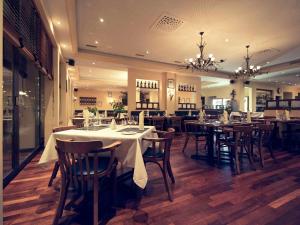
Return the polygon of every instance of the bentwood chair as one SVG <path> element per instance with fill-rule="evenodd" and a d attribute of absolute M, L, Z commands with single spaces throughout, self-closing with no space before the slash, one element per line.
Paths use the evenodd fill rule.
<path fill-rule="evenodd" d="M 218 159 L 220 158 L 219 154 L 221 154 L 221 149 L 220 151 L 221 146 L 226 146 L 229 148 L 230 152 L 231 160 L 234 161 L 235 170 L 236 174 L 240 174 L 240 155 L 242 155 L 244 150 L 246 151 L 251 167 L 254 168 L 252 156 L 252 141 L 253 127 L 251 126 L 235 126 L 231 129 L 224 129 L 223 131 L 226 135 L 225 134 L 226 137 L 221 141 L 220 142 L 218 151 Z"/>
<path fill-rule="evenodd" d="M 199 159 L 200 155 L 199 154 L 199 143 L 204 142 L 206 143 L 206 138 L 208 134 L 205 126 L 197 123 L 199 123 L 199 121 L 193 121 L 189 120 L 191 121 L 185 121 L 185 134 L 186 136 L 184 144 L 182 151 L 184 153 L 190 139 L 190 138 L 194 138 L 196 147 L 196 155 L 193 155 L 192 158 L 197 159 Z M 205 146 L 206 148 L 206 145 Z"/>
<path fill-rule="evenodd" d="M 261 166 L 264 167 L 264 151 L 263 147 L 267 147 L 273 160 L 276 160 L 273 152 L 272 141 L 273 136 L 274 132 L 274 125 L 272 124 L 257 124 L 257 136 L 253 138 L 253 142 L 252 143 L 257 145 L 260 161 Z"/>
<path fill-rule="evenodd" d="M 175 128 L 173 129 L 177 130 L 177 132 L 182 133 L 182 117 L 180 116 L 174 116 L 170 117 L 170 127 Z"/>
<path fill-rule="evenodd" d="M 59 202 L 53 223 L 54 225 L 58 224 L 59 220 L 62 216 L 67 196 L 68 188 L 71 182 L 77 190 L 84 194 L 85 194 L 89 186 L 93 188 L 93 223 L 94 225 L 98 224 L 98 213 L 99 205 L 98 201 L 99 197 L 99 183 L 106 177 L 112 177 L 113 181 L 113 199 L 116 191 L 116 185 L 115 181 L 116 177 L 116 172 L 117 160 L 115 156 L 115 149 L 120 146 L 121 142 L 117 141 L 110 145 L 104 147 L 101 141 L 77 141 L 56 139 L 56 149 L 58 153 L 60 170 L 61 172 L 61 185 Z M 100 157 L 99 154 L 105 152 L 110 152 L 110 157 Z"/>
<path fill-rule="evenodd" d="M 157 130 L 158 130 L 162 131 L 164 128 L 165 117 L 163 116 L 153 116 L 151 119 L 153 127 L 154 125 L 156 129 Z"/>
<path fill-rule="evenodd" d="M 151 142 L 151 146 L 147 149 L 143 156 L 143 157 L 145 164 L 150 163 L 154 163 L 158 165 L 162 173 L 165 185 L 166 190 L 170 201 L 173 201 L 173 199 L 169 185 L 167 174 L 171 179 L 172 183 L 175 183 L 175 179 L 171 168 L 170 157 L 172 141 L 174 137 L 175 130 L 169 127 L 167 131 L 154 131 L 158 134 L 158 138 L 143 138 L 142 141 L 145 142 Z"/>
<path fill-rule="evenodd" d="M 49 187 L 52 186 L 53 181 L 56 177 L 59 169 L 59 165 L 58 161 L 56 161 L 51 175 L 48 185 Z M 78 127 L 75 125 L 71 126 L 66 126 L 53 128 L 52 132 L 54 133 L 62 131 L 64 131 L 72 129 L 76 129 Z"/>
<path fill-rule="evenodd" d="M 73 118 L 72 121 L 73 125 L 77 126 L 78 127 L 82 127 L 84 123 L 84 118 Z"/>

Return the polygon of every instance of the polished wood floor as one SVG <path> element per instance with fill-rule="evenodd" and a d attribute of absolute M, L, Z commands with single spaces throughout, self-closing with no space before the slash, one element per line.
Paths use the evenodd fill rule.
<path fill-rule="evenodd" d="M 189 158 L 195 148 L 191 142 L 184 155 L 180 152 L 183 144 L 183 137 L 177 137 L 174 142 L 172 156 L 172 164 L 176 182 L 172 187 L 174 195 L 174 202 L 170 202 L 164 188 L 163 181 L 158 169 L 155 165 L 147 167 L 149 174 L 149 184 L 137 211 L 129 202 L 125 208 L 118 209 L 116 215 L 107 222 L 114 225 L 142 224 L 184 224 L 188 225 L 197 224 L 209 224 L 213 225 L 232 224 L 246 225 L 271 224 L 277 225 L 300 224 L 300 155 L 290 153 L 283 151 L 276 152 L 277 164 L 267 156 L 265 168 L 254 171 L 249 169 L 245 162 L 242 175 L 233 176 L 230 166 L 226 165 L 221 168 L 211 167 L 204 161 L 195 161 Z M 55 180 L 54 186 L 49 188 L 47 185 L 53 165 L 42 166 L 37 164 L 40 154 L 10 183 L 4 191 L 4 224 L 25 224 L 44 225 L 51 224 L 58 198 L 59 179 Z M 64 218 L 72 224 L 79 224 L 67 219 L 75 213 L 65 211 Z"/>

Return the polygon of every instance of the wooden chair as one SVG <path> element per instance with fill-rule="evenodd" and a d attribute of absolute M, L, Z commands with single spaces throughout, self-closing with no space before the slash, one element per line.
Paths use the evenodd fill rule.
<path fill-rule="evenodd" d="M 177 132 L 182 133 L 182 117 L 178 116 L 174 116 L 170 117 L 170 127 L 174 128 L 176 130 L 177 128 Z"/>
<path fill-rule="evenodd" d="M 77 126 L 78 127 L 83 127 L 84 122 L 84 118 L 73 118 L 72 121 L 73 125 Z"/>
<path fill-rule="evenodd" d="M 92 184 L 93 190 L 93 223 L 94 225 L 98 224 L 98 211 L 99 179 L 105 177 L 112 176 L 114 180 L 113 195 L 115 194 L 115 181 L 117 161 L 115 157 L 115 149 L 120 146 L 121 142 L 117 141 L 110 145 L 103 147 L 102 141 L 89 141 L 85 142 L 81 141 L 64 140 L 56 139 L 56 149 L 58 153 L 61 175 L 61 185 L 59 202 L 53 223 L 54 225 L 58 224 L 59 220 L 63 213 L 69 185 L 71 181 L 76 188 L 85 193 L 90 184 Z M 100 157 L 98 153 L 111 152 L 110 157 Z"/>
<path fill-rule="evenodd" d="M 220 149 L 220 146 L 228 146 L 228 147 L 230 151 L 231 159 L 234 160 L 235 170 L 237 174 L 240 174 L 240 162 L 239 155 L 245 150 L 246 152 L 251 166 L 254 167 L 252 158 L 252 154 L 251 150 L 252 150 L 251 144 L 252 146 L 252 141 L 253 127 L 251 126 L 235 126 L 231 129 L 224 129 L 223 132 L 226 133 L 226 138 L 220 143 L 219 147 Z M 219 149 L 218 150 L 218 159 L 220 159 L 220 154 L 221 150 Z M 232 136 L 229 135 L 232 134 Z"/>
<path fill-rule="evenodd" d="M 200 121 L 193 121 L 189 120 L 191 121 L 185 121 L 185 134 L 186 136 L 184 144 L 184 145 L 182 150 L 183 154 L 187 146 L 188 142 L 190 138 L 194 138 L 195 140 L 196 150 L 196 154 L 191 157 L 198 160 L 200 156 L 199 153 L 199 143 L 204 142 L 206 141 L 207 131 L 206 132 L 206 127 L 199 124 L 197 123 Z"/>
<path fill-rule="evenodd" d="M 268 149 L 272 158 L 275 160 L 276 160 L 274 155 L 273 153 L 272 140 L 274 132 L 274 125 L 272 124 L 258 124 L 256 125 L 257 129 L 257 135 L 254 139 L 253 137 L 252 146 L 252 150 L 253 148 L 253 144 L 256 144 L 258 148 L 258 150 L 260 161 L 261 166 L 264 167 L 264 153 L 263 146 L 266 146 Z"/>
<path fill-rule="evenodd" d="M 165 185 L 166 190 L 170 201 L 173 201 L 173 198 L 170 189 L 167 176 L 168 174 L 171 179 L 172 183 L 175 183 L 175 179 L 171 168 L 170 159 L 170 153 L 172 142 L 175 132 L 174 128 L 170 128 L 166 131 L 156 131 L 157 135 L 158 133 L 158 138 L 143 138 L 142 141 L 145 141 L 153 143 L 152 144 L 146 151 L 143 156 L 145 164 L 150 163 L 148 162 L 154 163 L 158 165 L 162 173 Z"/>
<path fill-rule="evenodd" d="M 58 161 L 56 161 L 51 175 L 48 185 L 49 187 L 52 186 L 53 181 L 56 177 L 59 169 L 59 165 Z M 72 129 L 76 129 L 78 127 L 75 125 L 71 126 L 66 126 L 53 128 L 52 132 L 54 133 L 62 131 L 64 131 Z"/>
<path fill-rule="evenodd" d="M 151 119 L 153 127 L 154 125 L 156 129 L 157 130 L 158 130 L 162 131 L 164 128 L 165 117 L 163 116 L 153 116 Z"/>

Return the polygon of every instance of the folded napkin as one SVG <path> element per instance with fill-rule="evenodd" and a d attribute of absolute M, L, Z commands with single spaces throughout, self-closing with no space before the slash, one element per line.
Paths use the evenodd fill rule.
<path fill-rule="evenodd" d="M 275 111 L 275 116 L 278 121 L 280 118 L 280 116 L 278 110 Z"/>
<path fill-rule="evenodd" d="M 285 110 L 285 118 L 286 120 L 290 120 L 290 115 L 288 110 Z"/>
<path fill-rule="evenodd" d="M 250 111 L 247 111 L 247 123 L 251 123 L 251 116 Z"/>
<path fill-rule="evenodd" d="M 223 116 L 223 120 L 224 124 L 227 124 L 228 122 L 228 112 L 225 110 L 224 109 Z"/>
<path fill-rule="evenodd" d="M 113 131 L 114 130 L 116 129 L 116 122 L 114 118 L 113 118 L 111 122 L 110 127 Z"/>
<path fill-rule="evenodd" d="M 203 114 L 204 109 L 203 111 L 201 110 L 200 109 L 199 116 L 199 120 L 202 124 L 204 121 L 204 115 L 205 111 Z"/>
<path fill-rule="evenodd" d="M 89 121 L 89 114 L 90 114 L 88 110 L 86 109 L 83 110 L 84 125 L 86 127 L 88 127 Z"/>
<path fill-rule="evenodd" d="M 188 115 L 189 116 L 191 116 L 191 110 L 189 110 Z"/>
<path fill-rule="evenodd" d="M 144 111 L 143 111 L 139 113 L 139 130 L 144 130 Z"/>

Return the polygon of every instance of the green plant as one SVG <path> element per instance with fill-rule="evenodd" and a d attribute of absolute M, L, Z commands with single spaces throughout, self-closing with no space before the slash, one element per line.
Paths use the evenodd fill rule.
<path fill-rule="evenodd" d="M 114 113 L 114 117 L 115 117 L 120 113 L 124 112 L 125 111 L 124 106 L 125 105 L 121 102 L 114 102 L 116 101 L 112 102 L 111 104 L 113 108 Z"/>
<path fill-rule="evenodd" d="M 95 116 L 97 112 L 97 107 L 88 107 L 88 110 L 89 112 L 94 114 Z"/>

